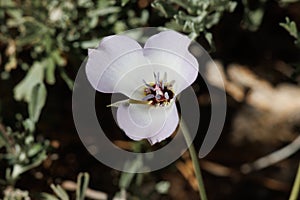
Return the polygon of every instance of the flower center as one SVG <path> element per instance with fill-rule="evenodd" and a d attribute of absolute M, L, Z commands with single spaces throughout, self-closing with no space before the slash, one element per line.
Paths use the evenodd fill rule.
<path fill-rule="evenodd" d="M 165 72 L 164 77 L 161 81 L 159 78 L 159 71 L 156 75 L 154 72 L 154 76 L 155 82 L 153 83 L 146 83 L 144 80 L 145 86 L 146 86 L 144 90 L 145 96 L 142 100 L 145 101 L 149 101 L 150 106 L 151 105 L 160 106 L 165 106 L 169 104 L 174 97 L 174 93 L 172 90 L 173 83 L 172 82 L 168 83 L 166 79 L 166 74 Z"/>

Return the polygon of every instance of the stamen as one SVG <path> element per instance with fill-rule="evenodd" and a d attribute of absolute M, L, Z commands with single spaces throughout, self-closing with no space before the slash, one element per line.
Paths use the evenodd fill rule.
<path fill-rule="evenodd" d="M 151 94 L 149 94 L 143 98 L 142 101 L 146 101 L 150 99 L 155 97 L 155 95 Z"/>
<path fill-rule="evenodd" d="M 159 81 L 159 72 L 156 74 L 154 71 L 153 73 L 154 77 L 154 81 L 157 86 L 160 86 Z"/>
<path fill-rule="evenodd" d="M 149 88 L 154 91 L 154 89 L 151 85 L 147 84 L 145 80 L 143 79 L 144 84 Z"/>
<path fill-rule="evenodd" d="M 164 76 L 162 82 L 162 89 L 164 90 L 165 83 L 167 83 L 167 73 L 165 71 Z"/>

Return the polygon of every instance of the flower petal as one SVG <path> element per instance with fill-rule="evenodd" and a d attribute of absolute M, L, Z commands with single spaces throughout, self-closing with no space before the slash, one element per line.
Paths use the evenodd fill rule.
<path fill-rule="evenodd" d="M 176 111 L 176 106 L 174 102 L 170 105 L 165 107 L 156 107 L 147 105 L 131 104 L 124 104 L 119 107 L 117 111 L 117 119 L 119 127 L 124 130 L 127 136 L 135 140 L 138 140 L 150 138 L 156 136 L 165 126 L 171 113 L 174 114 L 174 108 Z M 172 131 L 165 133 L 170 135 L 174 129 L 168 128 Z M 177 124 L 172 124 L 176 128 Z M 172 125 L 168 125 L 169 128 Z M 177 110 L 176 113 L 178 116 Z"/>
<path fill-rule="evenodd" d="M 129 82 L 122 82 L 122 84 L 117 84 L 127 72 L 139 67 L 143 66 L 146 71 L 148 71 L 149 66 L 147 66 L 149 62 L 144 58 L 143 54 L 143 50 L 141 46 L 134 40 L 126 36 L 120 35 L 116 35 L 114 36 L 109 36 L 104 38 L 101 42 L 97 49 L 89 49 L 89 55 L 86 67 L 86 71 L 87 77 L 92 86 L 97 90 L 101 92 L 108 93 L 120 92 L 126 95 L 131 92 L 132 87 L 128 86 Z M 116 85 L 120 85 L 117 88 Z M 143 73 L 146 73 L 144 70 Z"/>
<path fill-rule="evenodd" d="M 177 127 L 179 120 L 179 118 L 176 106 L 174 106 L 174 107 L 169 114 L 167 119 L 163 127 L 156 135 L 149 138 L 148 139 L 148 140 L 152 146 L 153 145 L 156 143 L 160 142 L 165 139 L 169 137 L 173 134 Z"/>
<path fill-rule="evenodd" d="M 121 35 L 108 36 L 103 39 L 97 49 L 89 49 L 89 56 L 86 67 L 87 76 L 92 86 L 98 91 L 106 93 L 122 93 L 130 98 L 140 100 L 145 96 L 143 92 L 144 86 L 143 79 L 148 83 L 154 82 L 153 72 L 163 74 L 166 72 L 168 77 L 167 82 L 175 81 L 173 88 L 175 94 L 178 94 L 195 80 L 198 74 L 198 62 L 188 50 L 188 47 L 191 41 L 188 37 L 180 34 L 174 31 L 165 31 L 150 37 L 147 41 L 144 49 L 134 40 L 129 37 Z"/>
<path fill-rule="evenodd" d="M 115 82 L 115 85 L 114 92 L 119 92 L 124 94 L 130 98 L 133 99 L 138 100 L 142 100 L 145 96 L 144 90 L 145 88 L 145 83 L 142 81 L 144 80 L 149 83 L 154 81 L 153 74 L 153 69 L 152 65 L 141 65 L 143 66 L 133 67 L 133 69 L 126 72 L 121 76 L 120 76 L 119 80 Z M 107 79 L 103 78 L 104 82 Z"/>
<path fill-rule="evenodd" d="M 144 56 L 148 58 L 151 63 L 167 66 L 171 69 L 177 72 L 178 76 L 173 77 L 168 75 L 168 79 L 172 79 L 176 80 L 177 84 L 176 94 L 180 93 L 184 89 L 190 85 L 194 82 L 198 74 L 198 61 L 188 50 L 191 40 L 186 36 L 178 33 L 174 31 L 164 31 L 149 38 L 145 44 L 144 49 Z M 173 76 L 176 73 L 172 73 Z"/>

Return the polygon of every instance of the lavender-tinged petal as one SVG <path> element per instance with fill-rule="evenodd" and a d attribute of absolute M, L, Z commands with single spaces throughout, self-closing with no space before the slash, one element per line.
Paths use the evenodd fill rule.
<path fill-rule="evenodd" d="M 191 63 L 192 66 L 198 69 L 198 62 L 196 58 L 190 53 L 188 49 L 190 44 L 191 44 L 192 40 L 190 39 L 185 35 L 179 33 L 175 31 L 170 30 L 168 31 L 164 31 L 154 35 L 149 38 L 146 42 L 144 46 L 144 49 L 153 49 L 151 48 L 166 50 L 171 52 L 177 55 L 181 56 Z"/>
<path fill-rule="evenodd" d="M 145 105 L 131 104 L 129 106 L 123 105 L 120 106 L 117 111 L 117 119 L 119 127 L 124 130 L 124 131 L 127 136 L 136 140 L 145 139 L 153 137 L 162 130 L 167 120 L 167 118 L 171 115 L 168 113 L 173 112 L 174 107 L 176 107 L 174 103 L 173 104 L 165 107 L 159 107 L 159 108 L 152 106 Z"/>
<path fill-rule="evenodd" d="M 151 145 L 153 145 L 158 142 L 160 142 L 165 139 L 171 136 L 174 131 L 175 131 L 178 124 L 179 120 L 178 114 L 176 106 L 173 106 L 172 110 L 169 114 L 166 122 L 164 125 L 164 126 L 155 136 L 148 138 L 148 142 L 149 141 Z"/>
<path fill-rule="evenodd" d="M 86 71 L 87 77 L 93 87 L 97 90 L 101 92 L 108 93 L 120 92 L 128 96 L 135 89 L 132 85 L 137 86 L 135 85 L 140 84 L 141 80 L 137 80 L 128 81 L 123 79 L 125 75 L 129 72 L 134 70 L 137 68 L 144 68 L 139 70 L 139 79 L 142 74 L 152 73 L 153 70 L 149 66 L 149 62 L 145 59 L 143 55 L 143 51 L 140 45 L 134 40 L 126 36 L 118 35 L 113 36 L 105 37 L 100 44 L 97 49 L 89 49 L 89 54 L 86 66 Z M 147 80 L 147 76 L 145 79 Z"/>
<path fill-rule="evenodd" d="M 196 59 L 188 50 L 191 40 L 186 36 L 178 33 L 174 31 L 164 31 L 149 38 L 146 43 L 144 47 L 144 54 L 146 58 L 148 58 L 151 63 L 158 64 L 159 66 L 158 68 L 154 68 L 155 71 L 159 70 L 162 72 L 167 72 L 169 80 L 176 79 L 176 89 L 174 89 L 176 94 L 180 93 L 184 89 L 190 85 L 194 82 L 198 74 L 198 63 Z M 169 68 L 165 71 L 164 68 Z"/>

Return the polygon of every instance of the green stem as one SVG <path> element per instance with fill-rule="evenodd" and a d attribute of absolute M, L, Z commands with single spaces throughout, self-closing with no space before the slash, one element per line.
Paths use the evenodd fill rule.
<path fill-rule="evenodd" d="M 290 196 L 289 200 L 296 200 L 298 198 L 300 186 L 300 162 L 298 168 L 298 169 L 294 184 L 293 185 L 292 191 Z"/>
<path fill-rule="evenodd" d="M 192 162 L 194 167 L 195 173 L 198 183 L 199 193 L 201 200 L 207 200 L 206 192 L 205 189 L 203 180 L 199 163 L 197 155 L 193 144 L 191 140 L 189 132 L 183 120 L 181 120 L 180 127 L 181 129 L 187 144 L 189 145 L 190 143 L 189 150 L 192 160 Z"/>

